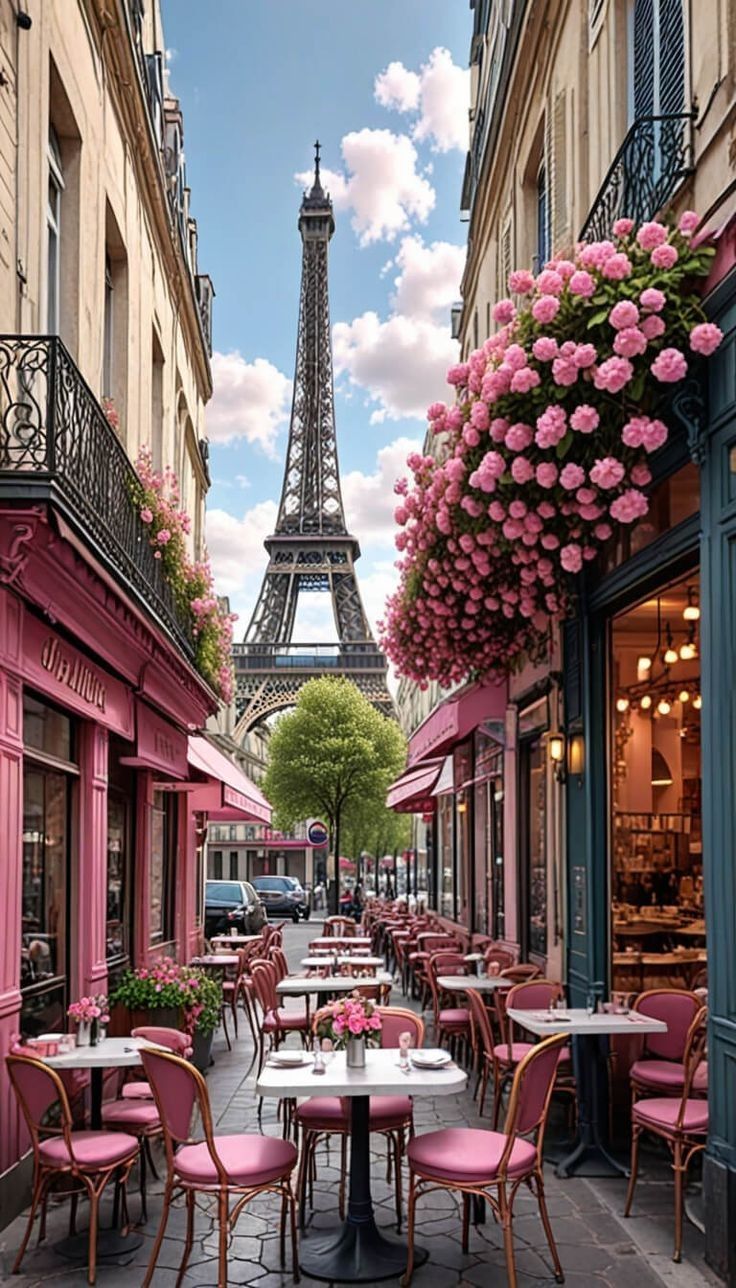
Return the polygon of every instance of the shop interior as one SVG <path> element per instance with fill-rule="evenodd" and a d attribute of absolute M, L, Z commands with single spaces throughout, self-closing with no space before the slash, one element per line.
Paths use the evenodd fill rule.
<path fill-rule="evenodd" d="M 700 613 L 699 579 L 696 572 L 614 618 L 612 625 L 611 812 L 613 989 L 624 991 L 666 986 L 694 987 L 707 984 L 706 937 L 702 871 L 701 772 Z"/>

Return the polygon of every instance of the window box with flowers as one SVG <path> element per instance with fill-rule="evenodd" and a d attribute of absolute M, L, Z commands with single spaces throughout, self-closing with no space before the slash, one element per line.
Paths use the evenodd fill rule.
<path fill-rule="evenodd" d="M 473 677 L 499 678 L 548 654 L 551 627 L 569 612 L 584 565 L 595 558 L 620 527 L 638 524 L 649 511 L 650 456 L 667 442 L 670 397 L 695 363 L 713 352 L 722 338 L 718 327 L 705 320 L 696 283 L 709 272 L 713 250 L 697 241 L 698 215 L 686 211 L 675 230 L 655 220 L 635 228 L 630 218 L 615 221 L 612 240 L 580 245 L 573 260 L 552 260 L 535 276 L 524 269 L 510 273 L 509 289 L 516 298 L 498 301 L 493 314 L 501 329 L 447 375 L 457 394 L 454 406 L 437 403 L 429 408 L 430 427 L 442 445 L 437 456 L 413 454 L 407 461 L 414 479 L 396 484 L 400 585 L 388 602 L 381 634 L 384 648 L 399 672 L 424 685 L 432 679 L 446 686 Z"/>
<path fill-rule="evenodd" d="M 171 469 L 154 470 L 150 449 L 142 448 L 136 462 L 137 477 L 132 489 L 132 497 L 140 518 L 148 531 L 155 558 L 161 561 L 165 577 L 171 587 L 178 608 L 190 618 L 196 653 L 196 667 L 224 703 L 230 703 L 233 695 L 233 672 L 231 656 L 232 626 L 237 617 L 228 612 L 216 594 L 212 572 L 208 559 L 193 561 L 188 556 L 186 539 L 191 527 L 190 516 L 182 509 L 177 477 Z"/>
<path fill-rule="evenodd" d="M 147 1025 L 175 1028 L 188 1033 L 193 1041 L 193 1062 L 203 1069 L 208 1066 L 212 1037 L 220 1022 L 222 1002 L 222 985 L 206 973 L 189 967 L 179 965 L 169 957 L 154 965 L 126 971 L 111 997 L 113 1030 L 120 1035 L 127 1035 L 135 1028 Z"/>

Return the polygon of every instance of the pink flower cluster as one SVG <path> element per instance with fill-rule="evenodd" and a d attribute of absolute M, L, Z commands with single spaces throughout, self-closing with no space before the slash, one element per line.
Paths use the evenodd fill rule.
<path fill-rule="evenodd" d="M 396 485 L 400 503 L 396 508 L 399 588 L 387 603 L 381 634 L 383 646 L 399 671 L 425 686 L 432 679 L 448 685 L 472 674 L 500 678 L 527 658 L 545 656 L 552 622 L 568 612 L 574 588 L 570 578 L 595 558 L 618 526 L 636 524 L 648 511 L 649 455 L 665 444 L 669 430 L 660 410 L 670 386 L 688 373 L 687 353 L 709 356 L 722 338 L 719 328 L 705 321 L 691 280 L 708 272 L 709 250 L 689 244 L 698 217 L 689 214 L 675 231 L 655 219 L 636 229 L 631 219 L 616 220 L 612 239 L 579 246 L 574 260 L 551 260 L 536 276 L 519 268 L 508 277 L 512 299 L 501 301 L 493 313 L 501 328 L 448 374 L 457 396 L 454 406 L 435 402 L 429 409 L 431 454 L 409 456 L 410 477 Z"/>
<path fill-rule="evenodd" d="M 364 1037 L 369 1041 L 377 1039 L 382 1027 L 382 1019 L 379 1011 L 366 999 L 362 998 L 357 991 L 350 996 L 333 1003 L 322 1012 L 318 1031 L 320 1036 L 330 1038 L 338 1047 L 344 1044 L 349 1037 Z"/>
<path fill-rule="evenodd" d="M 191 530 L 191 520 L 181 505 L 178 481 L 170 467 L 160 471 L 154 469 L 150 449 L 142 448 L 136 463 L 137 478 L 132 490 L 141 520 L 149 530 L 149 542 L 154 552 L 154 559 L 162 561 L 164 575 L 171 585 L 177 603 L 189 614 L 199 670 L 226 704 L 232 700 L 234 684 L 231 654 L 233 623 L 238 618 L 229 612 L 216 595 L 211 567 L 208 560 L 193 561 L 189 558 L 186 539 Z"/>
<path fill-rule="evenodd" d="M 67 1015 L 76 1023 L 91 1023 L 94 1019 L 103 1024 L 109 1023 L 108 1000 L 105 995 L 82 996 L 78 1001 L 71 1003 L 67 1009 Z"/>

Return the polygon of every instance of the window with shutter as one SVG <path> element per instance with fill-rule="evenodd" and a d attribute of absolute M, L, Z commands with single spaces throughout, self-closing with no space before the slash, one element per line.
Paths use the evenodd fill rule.
<path fill-rule="evenodd" d="M 550 159 L 551 165 L 550 180 L 552 251 L 556 252 L 561 249 L 570 232 L 568 193 L 567 120 L 566 122 L 567 100 L 566 91 L 562 90 L 555 96 L 552 117 L 551 146 Z"/>
<path fill-rule="evenodd" d="M 629 104 L 632 121 L 648 116 L 658 116 L 685 112 L 685 44 L 683 6 L 682 0 L 633 0 L 630 29 L 631 33 L 630 82 Z"/>
<path fill-rule="evenodd" d="M 508 278 L 512 268 L 512 228 L 510 212 L 505 219 L 499 245 L 498 280 L 497 298 L 505 297 L 508 291 Z"/>

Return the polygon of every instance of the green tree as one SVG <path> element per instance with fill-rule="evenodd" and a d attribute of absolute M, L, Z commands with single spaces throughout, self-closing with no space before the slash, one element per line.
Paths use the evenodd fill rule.
<path fill-rule="evenodd" d="M 406 742 L 396 722 L 379 714 L 350 680 L 322 677 L 309 681 L 301 690 L 295 709 L 279 719 L 270 738 L 268 767 L 263 786 L 281 826 L 289 826 L 309 816 L 322 816 L 330 829 L 330 847 L 336 866 L 340 851 L 342 824 L 352 806 L 359 802 L 364 809 L 384 810 L 387 787 L 405 766 Z M 335 870 L 331 887 L 332 911 L 338 910 L 338 879 Z"/>
<path fill-rule="evenodd" d="M 362 854 L 370 855 L 367 871 L 371 872 L 372 866 L 385 855 L 405 850 L 410 846 L 412 831 L 410 815 L 397 813 L 386 807 L 385 803 L 368 805 L 359 798 L 351 804 L 346 812 L 342 828 L 343 852 L 359 862 Z M 361 874 L 365 881 L 365 871 Z"/>

